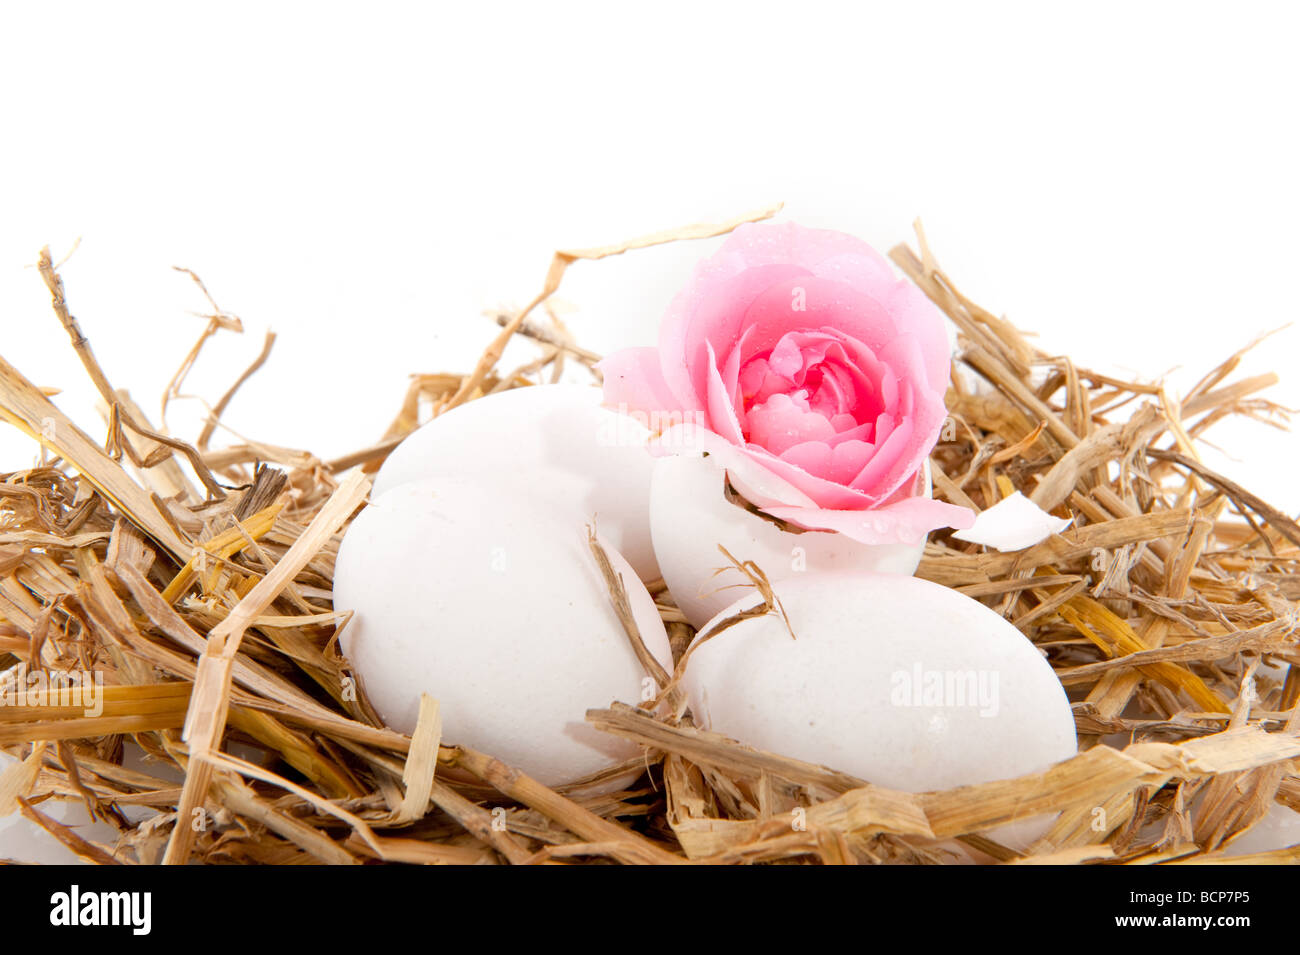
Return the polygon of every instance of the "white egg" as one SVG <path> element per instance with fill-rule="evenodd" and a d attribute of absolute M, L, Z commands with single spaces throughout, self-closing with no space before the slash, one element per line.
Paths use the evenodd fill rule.
<path fill-rule="evenodd" d="M 593 729 L 584 722 L 585 709 L 641 700 L 647 678 L 612 607 L 608 590 L 587 542 L 585 529 L 549 515 L 545 500 L 484 480 L 439 478 L 398 485 L 375 499 L 349 526 L 336 557 L 334 608 L 356 612 L 341 636 L 342 649 L 385 723 L 405 733 L 414 730 L 421 693 L 439 701 L 444 740 L 484 751 L 550 785 L 572 781 L 639 754 L 638 746 Z M 621 574 L 643 642 L 665 669 L 672 670 L 668 639 L 653 601 L 626 561 L 606 544 L 612 565 Z"/>
<path fill-rule="evenodd" d="M 937 790 L 1039 772 L 1076 754 L 1077 742 L 1071 709 L 1059 680 L 1036 648 L 1008 622 L 978 602 L 945 587 L 918 578 L 886 575 L 812 574 L 779 582 L 774 588 L 788 616 L 794 639 L 776 614 L 746 620 L 701 643 L 689 659 L 683 681 L 697 722 L 747 745 L 838 769 L 877 785 L 912 792 Z M 726 610 L 728 614 L 761 601 L 753 593 Z"/>
<path fill-rule="evenodd" d="M 648 495 L 654 460 L 643 447 L 649 432 L 632 418 L 601 407 L 601 389 L 592 386 L 557 384 L 514 389 L 475 400 L 444 413 L 412 433 L 391 453 L 375 477 L 374 492 L 379 495 L 401 484 L 441 475 L 478 475 L 544 496 L 548 511 L 578 527 L 595 520 L 601 535 L 624 555 L 644 581 L 659 577 L 649 530 Z"/>
<path fill-rule="evenodd" d="M 821 531 L 791 533 L 727 500 L 724 495 L 725 472 L 707 457 L 676 455 L 657 460 L 650 491 L 650 525 L 659 568 L 676 604 L 697 629 L 737 599 L 748 579 L 730 567 L 718 544 L 740 561 L 752 560 L 774 582 L 801 575 L 832 571 L 913 575 L 924 550 L 924 539 L 916 544 L 866 545 L 838 533 Z M 923 484 L 926 497 L 930 494 L 928 462 Z"/>

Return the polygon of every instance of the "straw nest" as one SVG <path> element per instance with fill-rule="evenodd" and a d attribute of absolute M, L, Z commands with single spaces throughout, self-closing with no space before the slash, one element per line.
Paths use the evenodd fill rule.
<path fill-rule="evenodd" d="M 156 432 L 127 394 L 114 389 L 70 313 L 48 252 L 39 263 L 55 309 L 109 410 L 105 443 L 77 428 L 38 388 L 0 358 L 0 415 L 42 443 L 44 465 L 2 476 L 0 487 L 0 666 L 12 690 L 16 672 L 102 671 L 106 684 L 98 716 L 75 706 L 0 706 L 0 747 L 19 759 L 0 774 L 0 815 L 19 810 L 86 860 L 99 863 L 401 863 L 948 862 L 960 856 L 1003 862 L 1203 862 L 1279 803 L 1300 811 L 1296 617 L 1300 586 L 1300 527 L 1289 517 L 1201 463 L 1194 442 L 1219 419 L 1241 414 L 1283 424 L 1285 410 L 1257 395 L 1275 376 L 1233 379 L 1240 353 L 1213 369 L 1187 394 L 1100 374 L 1034 348 L 1014 327 L 963 297 L 935 263 L 918 228 L 918 250 L 895 248 L 892 259 L 955 322 L 961 336 L 945 432 L 932 457 L 935 495 L 980 511 L 1017 488 L 1073 526 L 1027 550 L 1000 554 L 934 534 L 918 573 L 993 607 L 1047 655 L 1074 702 L 1080 754 L 1038 775 L 938 792 L 907 794 L 738 743 L 624 703 L 574 699 L 596 727 L 646 746 L 645 773 L 631 789 L 600 796 L 581 783 L 553 791 L 486 754 L 441 740 L 436 704 L 427 700 L 412 737 L 384 728 L 358 690 L 336 640 L 347 616 L 330 608 L 332 562 L 344 528 L 365 501 L 372 471 L 420 418 L 492 392 L 555 377 L 566 362 L 594 363 L 544 308 L 569 265 L 663 242 L 718 235 L 773 208 L 725 224 L 687 228 L 610 247 L 557 253 L 537 299 L 511 317 L 469 375 L 420 375 L 380 443 L 335 461 L 264 443 L 209 449 L 217 419 L 272 344 L 217 403 L 193 444 Z M 1006 821 L 1059 812 L 1052 830 L 1027 851 L 1014 853 L 985 834 Z M 55 800 L 75 800 L 121 833 L 115 842 L 90 842 L 47 812 Z M 538 360 L 510 374 L 497 369 L 506 343 L 517 333 L 536 341 Z M 654 590 L 679 657 L 693 635 L 660 583 Z M 239 323 L 217 307 L 173 383 L 173 394 L 209 336 Z M 1240 860 L 1300 861 L 1300 846 Z M 674 694 L 673 675 L 658 672 L 664 695 Z M 123 765 L 125 746 L 147 754 Z"/>

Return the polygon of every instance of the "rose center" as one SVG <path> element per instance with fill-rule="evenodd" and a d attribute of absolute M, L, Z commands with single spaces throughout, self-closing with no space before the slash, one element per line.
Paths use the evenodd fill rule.
<path fill-rule="evenodd" d="M 808 349 L 792 361 L 788 353 L 774 356 L 771 351 L 751 356 L 740 373 L 740 425 L 745 440 L 778 454 L 789 447 L 812 440 L 833 443 L 849 438 L 868 442 L 873 439 L 876 421 L 884 408 L 880 385 L 868 373 L 824 353 L 822 349 Z"/>

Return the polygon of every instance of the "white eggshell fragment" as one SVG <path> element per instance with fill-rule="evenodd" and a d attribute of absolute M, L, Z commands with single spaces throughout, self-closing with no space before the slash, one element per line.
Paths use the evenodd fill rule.
<path fill-rule="evenodd" d="M 471 401 L 436 417 L 407 437 L 389 456 L 374 479 L 374 494 L 381 494 L 401 484 L 442 475 L 478 475 L 541 495 L 549 512 L 578 528 L 594 520 L 602 536 L 624 555 L 644 581 L 659 577 L 649 530 L 648 495 L 654 460 L 644 447 L 649 431 L 632 418 L 601 407 L 601 389 L 586 385 L 556 384 L 513 389 Z"/>
<path fill-rule="evenodd" d="M 615 701 L 640 702 L 647 677 L 610 603 L 609 591 L 588 546 L 585 530 L 549 516 L 544 501 L 488 482 L 440 478 L 398 485 L 374 500 L 349 526 L 338 552 L 334 584 L 334 609 L 355 611 L 340 643 L 374 706 L 388 725 L 405 733 L 414 730 L 421 693 L 439 701 L 444 740 L 484 751 L 552 786 L 572 781 L 639 754 L 638 746 L 591 728 L 584 720 L 585 710 Z M 663 624 L 648 592 L 619 554 L 606 544 L 611 564 L 622 577 L 641 637 L 649 651 L 671 672 L 671 654 Z"/>
<path fill-rule="evenodd" d="M 943 789 L 1039 772 L 1077 753 L 1073 716 L 1061 684 L 1037 649 L 1009 623 L 976 601 L 943 586 L 919 578 L 884 575 L 812 574 L 779 582 L 773 587 L 787 615 L 794 638 L 775 613 L 746 620 L 700 643 L 690 658 L 683 681 L 697 722 L 747 745 L 841 770 L 877 785 L 912 792 Z M 755 593 L 723 611 L 727 616 L 761 601 Z"/>
<path fill-rule="evenodd" d="M 719 549 L 719 543 L 739 561 L 752 561 L 773 581 L 829 571 L 912 575 L 924 551 L 924 539 L 915 544 L 865 545 L 838 533 L 821 531 L 790 533 L 724 498 L 725 472 L 708 458 L 682 454 L 662 458 L 656 463 L 650 493 L 650 521 L 655 551 L 662 576 L 679 608 L 697 629 L 740 597 L 748 579 L 732 567 Z M 927 497 L 930 492 L 928 478 L 923 487 Z"/>
<path fill-rule="evenodd" d="M 1019 550 L 1035 545 L 1053 534 L 1059 533 L 1071 524 L 1069 520 L 1055 517 L 1045 511 L 1019 491 L 1015 491 L 988 509 L 978 514 L 972 527 L 954 532 L 953 538 L 991 547 L 996 550 L 1004 552 Z"/>

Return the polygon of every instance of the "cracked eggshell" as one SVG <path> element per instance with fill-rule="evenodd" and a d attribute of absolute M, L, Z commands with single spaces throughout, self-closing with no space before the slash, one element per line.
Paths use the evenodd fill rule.
<path fill-rule="evenodd" d="M 601 407 L 601 389 L 577 384 L 555 384 L 512 389 L 472 401 L 443 413 L 411 434 L 394 449 L 375 477 L 374 492 L 377 496 L 399 485 L 432 477 L 475 474 L 543 496 L 548 510 L 579 528 L 594 520 L 600 532 L 629 562 L 643 581 L 659 577 L 649 530 L 648 495 L 654 460 L 643 446 L 650 433 L 632 418 Z"/>
<path fill-rule="evenodd" d="M 792 533 L 724 499 L 725 471 L 707 458 L 682 454 L 657 460 L 650 491 L 650 523 L 655 551 L 662 576 L 679 608 L 697 630 L 737 599 L 748 580 L 729 565 L 718 547 L 719 543 L 740 561 L 753 560 L 773 582 L 827 571 L 913 575 L 922 556 L 925 540 L 915 544 L 865 545 L 838 533 L 819 531 Z M 926 497 L 930 495 L 929 464 L 922 479 Z"/>
<path fill-rule="evenodd" d="M 837 769 L 878 785 L 911 792 L 945 789 L 1038 772 L 1077 753 L 1073 714 L 1061 684 L 1040 652 L 1008 622 L 978 602 L 941 585 L 909 576 L 820 574 L 779 581 L 773 587 L 788 616 L 794 639 L 776 614 L 746 620 L 697 645 L 682 680 L 698 723 L 750 746 Z M 727 616 L 761 602 L 753 593 L 725 610 Z"/>
<path fill-rule="evenodd" d="M 372 703 L 389 726 L 406 733 L 413 731 L 422 692 L 439 701 L 444 741 L 482 750 L 552 786 L 569 782 L 638 755 L 639 747 L 588 726 L 584 711 L 618 700 L 636 704 L 642 697 L 644 674 L 612 607 L 607 588 L 586 540 L 586 529 L 550 516 L 545 500 L 488 481 L 442 478 L 398 485 L 373 500 L 350 525 L 337 553 L 334 586 L 334 609 L 355 611 L 341 638 L 341 646 Z M 671 672 L 671 655 L 665 629 L 651 597 L 623 558 L 606 543 L 611 564 L 622 577 L 640 634 L 651 653 Z"/>

